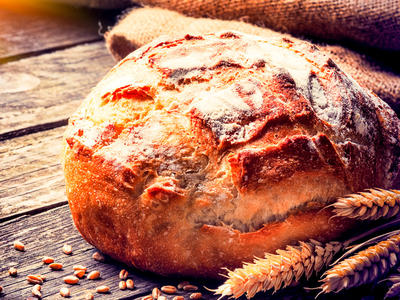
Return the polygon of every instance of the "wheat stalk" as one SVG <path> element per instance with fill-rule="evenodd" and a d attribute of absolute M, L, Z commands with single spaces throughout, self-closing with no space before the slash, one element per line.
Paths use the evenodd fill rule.
<path fill-rule="evenodd" d="M 364 220 L 376 220 L 380 218 L 390 218 L 398 214 L 400 210 L 400 190 L 369 189 L 368 192 L 361 192 L 357 194 L 351 194 L 346 197 L 340 198 L 332 205 L 334 208 L 333 212 L 338 216 L 342 217 L 353 218 Z"/>
<path fill-rule="evenodd" d="M 256 293 L 272 289 L 275 291 L 299 281 L 304 274 L 308 280 L 313 273 L 318 272 L 332 261 L 335 254 L 354 242 L 400 222 L 400 220 L 395 220 L 365 232 L 342 243 L 335 241 L 324 244 L 314 240 L 307 242 L 300 242 L 298 246 L 287 246 L 285 250 L 277 250 L 275 255 L 267 253 L 263 259 L 256 258 L 254 263 L 245 263 L 242 268 L 238 268 L 233 271 L 228 270 L 227 280 L 213 292 L 222 296 L 229 296 L 238 298 L 244 294 L 249 298 L 253 297 Z M 321 289 L 321 293 L 335 292 L 374 280 L 397 264 L 399 260 L 400 233 L 396 231 L 375 237 L 353 248 L 343 256 L 347 256 L 358 249 L 374 242 L 380 242 L 342 261 L 326 272 Z M 400 191 L 394 190 L 370 189 L 369 192 L 363 192 L 340 198 L 332 205 L 337 216 L 354 218 L 375 220 L 379 218 L 389 218 L 398 214 L 400 209 Z"/>
<path fill-rule="evenodd" d="M 322 280 L 321 293 L 338 292 L 342 290 L 368 283 L 374 281 L 398 264 L 400 256 L 400 234 L 396 234 L 387 239 L 367 248 L 348 258 L 340 262 L 324 273 Z"/>
<path fill-rule="evenodd" d="M 222 296 L 230 296 L 237 298 L 246 293 L 247 298 L 252 298 L 257 292 L 273 289 L 276 291 L 282 287 L 286 287 L 294 282 L 298 282 L 303 275 L 308 279 L 314 272 L 317 273 L 325 266 L 331 262 L 335 254 L 344 248 L 342 243 L 333 241 L 325 244 L 323 244 L 315 240 L 311 240 L 308 242 L 300 242 L 298 246 L 287 246 L 285 250 L 277 250 L 275 254 L 266 254 L 264 258 L 255 259 L 254 263 L 245 263 L 242 268 L 238 268 L 233 271 L 228 270 L 227 279 L 224 283 L 215 290 L 215 294 L 219 294 Z"/>

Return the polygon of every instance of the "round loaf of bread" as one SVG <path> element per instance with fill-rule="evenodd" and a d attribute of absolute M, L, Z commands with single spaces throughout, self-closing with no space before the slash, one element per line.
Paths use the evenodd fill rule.
<path fill-rule="evenodd" d="M 85 239 L 104 253 L 138 268 L 162 274 L 211 277 L 218 277 L 222 267 L 232 268 L 289 244 L 312 238 L 322 241 L 338 238 L 351 224 L 335 218 L 330 221 L 331 211 L 322 208 L 338 196 L 372 187 L 390 188 L 398 173 L 400 152 L 400 121 L 388 105 L 360 86 L 314 46 L 287 39 L 266 39 L 234 32 L 160 39 L 132 53 L 116 65 L 93 90 L 70 120 L 65 136 L 64 167 L 68 199 L 74 222 Z"/>

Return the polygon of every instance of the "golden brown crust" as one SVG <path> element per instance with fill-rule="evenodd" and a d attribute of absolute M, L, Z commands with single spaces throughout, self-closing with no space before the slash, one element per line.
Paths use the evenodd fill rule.
<path fill-rule="evenodd" d="M 74 222 L 84 237 L 103 252 L 139 268 L 165 274 L 217 277 L 223 267 L 234 267 L 245 261 L 299 240 L 314 238 L 321 240 L 336 238 L 352 224 L 340 220 L 329 222 L 330 211 L 320 209 L 335 197 L 370 187 L 390 187 L 399 170 L 399 142 L 400 122 L 390 108 L 375 96 L 361 88 L 312 45 L 294 43 L 288 40 L 267 40 L 238 33 L 224 33 L 157 41 L 134 52 L 112 69 L 87 98 L 71 119 L 65 137 L 64 166 L 68 197 Z"/>

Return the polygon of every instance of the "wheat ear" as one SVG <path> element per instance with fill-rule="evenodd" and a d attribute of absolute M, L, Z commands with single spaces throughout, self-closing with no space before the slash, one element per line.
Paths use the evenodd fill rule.
<path fill-rule="evenodd" d="M 400 210 L 400 190 L 369 189 L 368 192 L 361 192 L 356 194 L 352 194 L 342 198 L 340 198 L 332 205 L 334 208 L 333 212 L 338 216 L 342 217 L 353 218 L 364 220 L 376 220 L 380 218 L 389 218 L 398 214 Z"/>
<path fill-rule="evenodd" d="M 334 241 L 324 244 L 314 240 L 307 242 L 300 242 L 298 246 L 287 246 L 285 250 L 277 250 L 275 254 L 266 254 L 265 258 L 261 258 L 255 259 L 254 263 L 245 263 L 242 268 L 238 268 L 233 271 L 228 270 L 227 279 L 214 293 L 222 296 L 230 296 L 237 298 L 246 293 L 247 298 L 252 298 L 256 293 L 271 289 L 278 290 L 300 280 L 303 275 L 308 279 L 314 272 L 318 272 L 325 266 L 330 263 L 336 253 L 343 249 L 343 244 L 339 242 Z"/>
<path fill-rule="evenodd" d="M 398 264 L 400 256 L 400 234 L 396 234 L 387 239 L 367 248 L 348 258 L 340 262 L 324 273 L 322 280 L 321 293 L 338 292 L 342 290 L 372 282 L 374 281 Z"/>

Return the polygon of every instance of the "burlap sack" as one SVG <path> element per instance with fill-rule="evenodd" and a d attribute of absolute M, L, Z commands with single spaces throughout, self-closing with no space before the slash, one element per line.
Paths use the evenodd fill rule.
<path fill-rule="evenodd" d="M 158 8 L 140 8 L 133 10 L 128 14 L 110 31 L 105 36 L 108 48 L 115 58 L 118 60 L 124 57 L 132 51 L 145 44 L 162 35 L 182 36 L 187 33 L 194 34 L 199 34 L 224 30 L 236 30 L 246 33 L 259 35 L 267 37 L 276 36 L 288 36 L 265 28 L 261 28 L 250 24 L 238 21 L 227 21 L 211 19 L 187 17 L 175 12 Z M 363 55 L 340 46 L 325 45 L 319 44 L 318 47 L 330 55 L 335 62 L 346 72 L 354 78 L 362 85 L 373 91 L 396 110 L 399 115 L 400 111 L 400 75 L 383 68 L 370 57 Z"/>
<path fill-rule="evenodd" d="M 144 4 L 174 10 L 189 16 L 215 18 L 229 20 L 241 20 L 272 29 L 297 35 L 303 35 L 338 41 L 350 40 L 385 49 L 400 50 L 400 0 L 394 0 L 288 0 L 206 0 L 131 0 Z"/>

